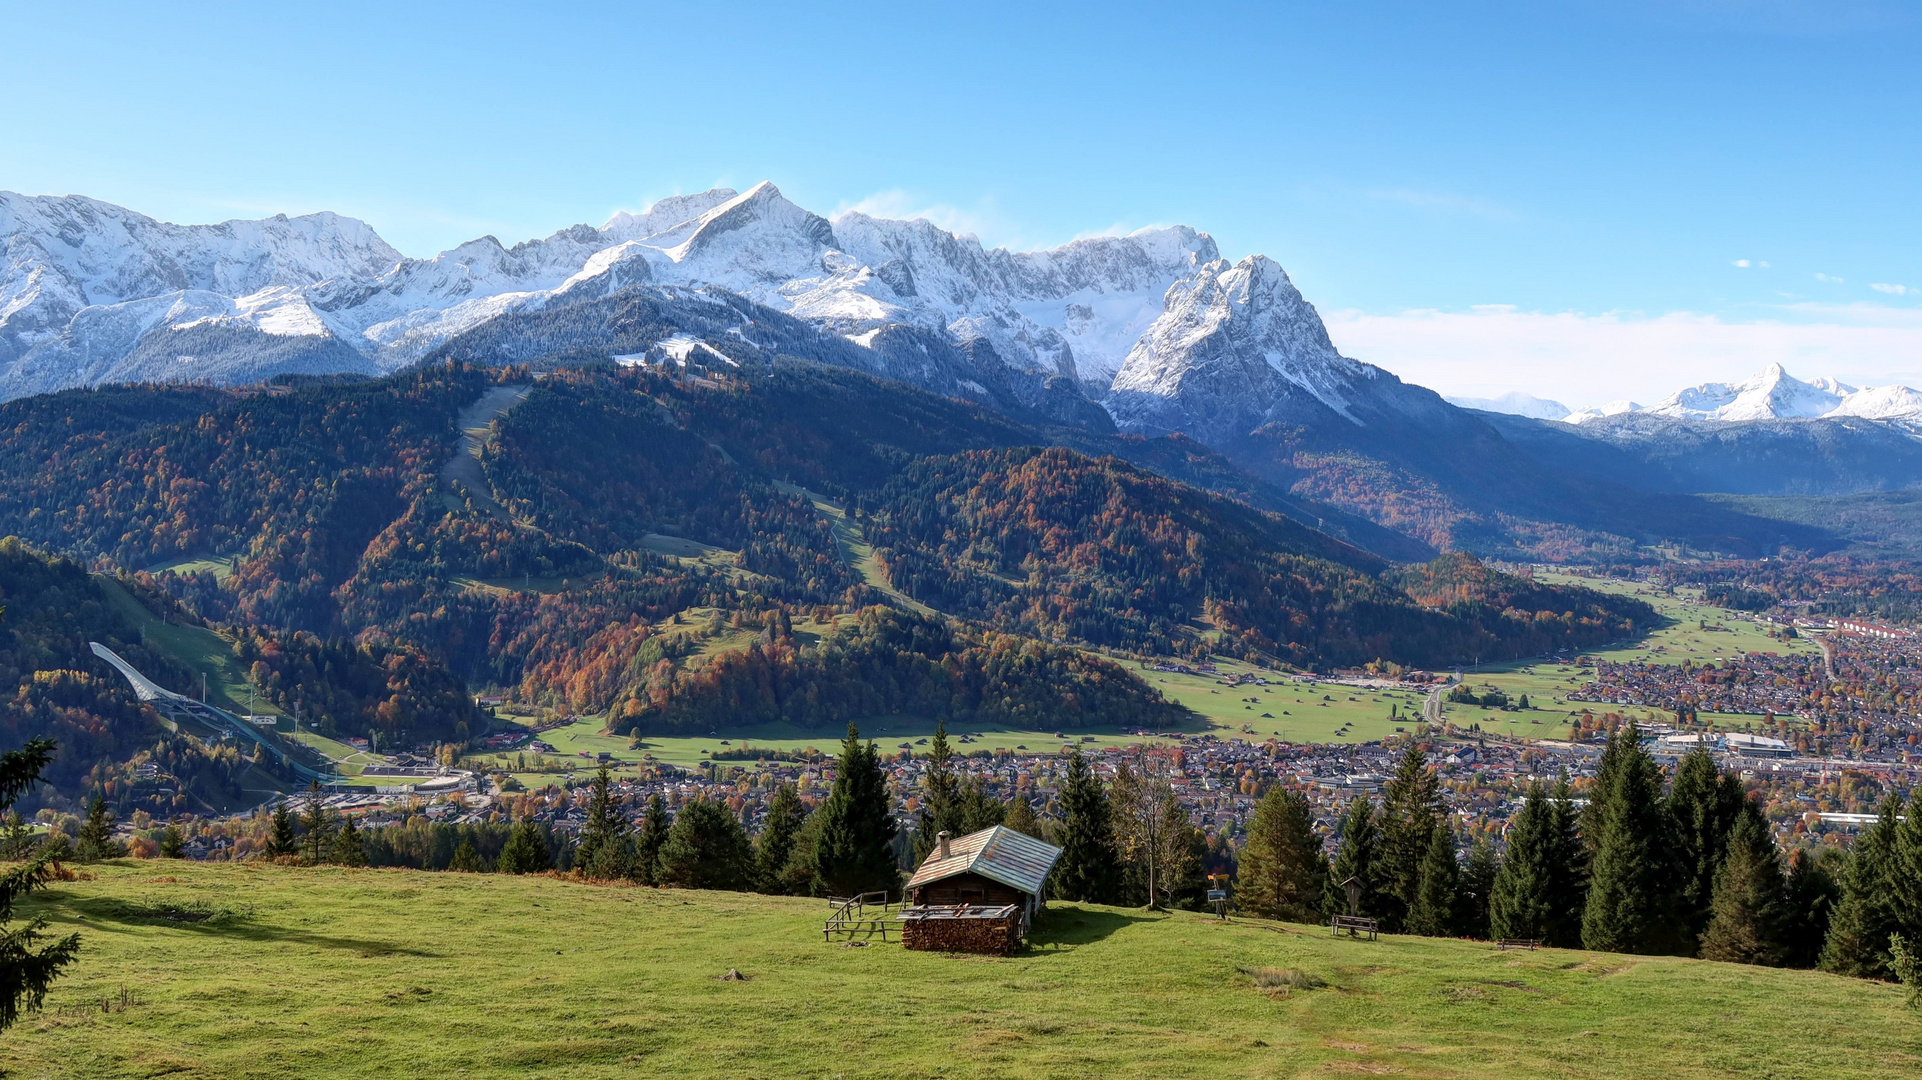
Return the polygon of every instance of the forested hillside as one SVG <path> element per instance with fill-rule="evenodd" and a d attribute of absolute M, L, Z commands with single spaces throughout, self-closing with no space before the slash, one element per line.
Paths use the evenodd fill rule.
<path fill-rule="evenodd" d="M 1228 653 L 1313 667 L 1384 659 L 1425 666 L 1597 643 L 1653 619 L 1644 605 L 1575 589 L 1539 589 L 1463 558 L 1413 572 L 1298 521 L 1320 515 L 1179 435 L 1157 439 L 1048 428 L 854 371 L 786 361 L 729 374 L 588 365 L 550 371 L 453 365 L 420 368 L 385 380 L 295 380 L 238 391 L 135 388 L 30 399 L 0 406 L 0 529 L 125 572 L 148 599 L 231 628 L 253 683 L 275 705 L 314 711 L 332 733 L 375 736 L 387 744 L 477 738 L 482 726 L 463 692 L 488 687 L 562 710 L 608 713 L 614 725 L 642 731 L 712 730 L 722 723 L 782 719 L 818 725 L 895 712 L 1068 727 L 1097 722 L 1165 727 L 1175 713 L 1131 673 L 1079 651 L 1090 644 L 1145 655 Z M 493 386 L 513 399 L 499 415 L 465 417 Z M 896 589 L 934 614 L 886 610 Z"/>
<path fill-rule="evenodd" d="M 137 630 L 115 611 L 94 580 L 74 562 L 37 553 L 12 536 L 0 540 L 0 693 L 0 739 L 9 748 L 39 735 L 57 741 L 57 757 L 43 775 L 46 784 L 28 792 L 16 808 L 29 813 L 43 805 L 65 810 L 84 809 L 84 801 L 99 795 L 120 808 L 170 813 L 239 795 L 238 778 L 246 764 L 232 747 L 211 748 L 166 730 L 152 710 L 137 700 L 122 678 L 88 650 L 88 641 L 99 641 L 160 682 L 185 689 L 191 680 L 188 671 L 164 653 L 145 647 Z M 137 779 L 137 765 L 158 766 Z"/>
<path fill-rule="evenodd" d="M 894 583 L 921 601 L 1015 632 L 1163 653 L 1221 648 L 1253 657 L 1277 655 L 1303 665 L 1360 663 L 1380 656 L 1420 665 L 1453 663 L 1476 656 L 1512 656 L 1609 641 L 1651 621 L 1653 612 L 1640 602 L 1576 589 L 1533 586 L 1460 555 L 1384 580 L 1382 563 L 1353 551 L 1335 551 L 1320 537 L 1286 519 L 1141 472 L 1113 458 L 1092 459 L 1060 449 L 978 452 L 915 462 L 876 496 L 872 536 Z M 1205 642 L 1183 632 L 1197 615 L 1222 633 L 1219 642 Z M 1394 587 L 1404 579 L 1428 589 L 1412 598 Z M 1344 564 L 1317 556 L 1324 552 L 1344 557 Z"/>

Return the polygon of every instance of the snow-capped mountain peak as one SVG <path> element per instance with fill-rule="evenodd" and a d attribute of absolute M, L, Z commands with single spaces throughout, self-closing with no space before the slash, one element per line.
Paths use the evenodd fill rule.
<path fill-rule="evenodd" d="M 1771 363 L 1759 374 L 1737 382 L 1713 382 L 1682 389 L 1647 409 L 1626 400 L 1570 413 L 1565 421 L 1576 424 L 1627 412 L 1640 412 L 1683 420 L 1718 422 L 1845 417 L 1892 420 L 1922 420 L 1922 394 L 1901 384 L 1861 389 L 1827 376 L 1804 381 L 1791 376 L 1780 363 Z"/>
<path fill-rule="evenodd" d="M 1821 379 L 1814 383 L 1803 382 L 1790 376 L 1780 363 L 1772 363 L 1756 376 L 1736 383 L 1705 383 L 1679 391 L 1647 410 L 1653 414 L 1685 419 L 1730 421 L 1820 417 L 1839 406 L 1844 396 L 1854 390 L 1831 379 Z"/>
<path fill-rule="evenodd" d="M 872 350 L 946 348 L 944 364 L 974 365 L 989 383 L 1005 368 L 1028 393 L 1057 377 L 1097 399 L 1146 343 L 1167 369 L 1131 376 L 1178 389 L 1190 383 L 1177 353 L 1236 355 L 1252 365 L 1243 384 L 1211 383 L 1246 406 L 1276 395 L 1318 402 L 1345 417 L 1351 364 L 1337 356 L 1317 316 L 1276 263 L 1260 256 L 1225 264 L 1211 236 L 1183 226 L 1083 238 L 1045 251 L 992 250 L 925 220 L 896 221 L 850 211 L 831 221 L 794 203 L 765 181 L 739 192 L 726 188 L 660 199 L 643 210 L 615 212 L 598 228 L 580 224 L 509 247 L 486 235 L 425 259 L 403 258 L 363 223 L 331 214 L 177 227 L 93 199 L 0 197 L 0 397 L 108 381 L 190 377 L 239 380 L 287 369 L 383 372 L 414 362 L 448 340 L 500 317 L 599 299 L 633 287 L 724 289 Z M 876 370 L 892 370 L 897 361 L 876 355 Z M 943 386 L 980 383 L 957 375 Z"/>
<path fill-rule="evenodd" d="M 1251 256 L 1234 265 L 1217 258 L 1168 289 L 1162 314 L 1134 346 L 1114 381 L 1108 403 L 1119 424 L 1144 430 L 1182 430 L 1206 439 L 1234 436 L 1289 411 L 1318 407 L 1357 424 L 1350 400 L 1378 371 L 1337 354 L 1315 309 L 1305 300 L 1279 265 L 1264 256 Z"/>

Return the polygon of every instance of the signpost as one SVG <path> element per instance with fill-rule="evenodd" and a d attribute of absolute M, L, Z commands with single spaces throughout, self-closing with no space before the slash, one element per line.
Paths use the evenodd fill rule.
<path fill-rule="evenodd" d="M 1209 874 L 1208 878 L 1210 885 L 1207 895 L 1207 900 L 1215 905 L 1219 919 L 1226 920 L 1226 906 L 1228 898 L 1227 885 L 1228 875 L 1224 874 L 1219 875 Z"/>

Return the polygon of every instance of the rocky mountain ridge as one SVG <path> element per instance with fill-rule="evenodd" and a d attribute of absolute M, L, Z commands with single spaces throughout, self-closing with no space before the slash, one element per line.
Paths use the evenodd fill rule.
<path fill-rule="evenodd" d="M 673 285 L 725 289 L 870 347 L 875 335 L 894 327 L 916 328 L 964 350 L 985 343 L 999 361 L 1025 373 L 1068 378 L 1098 397 L 1142 333 L 1160 316 L 1167 287 L 1219 255 L 1211 238 L 1185 226 L 1082 239 L 1044 252 L 992 250 L 923 221 L 894 221 L 851 212 L 831 222 L 788 201 L 772 184 L 762 182 L 743 194 L 724 189 L 663 199 L 640 213 L 617 213 L 598 229 L 583 224 L 509 248 L 486 236 L 427 259 L 403 258 L 362 222 L 329 214 L 194 226 L 169 225 L 97 200 L 0 194 L 0 240 L 8 257 L 0 273 L 0 394 L 12 397 L 76 385 L 190 379 L 239 382 L 286 370 L 390 371 L 406 366 L 459 335 L 500 316 L 603 298 L 632 287 Z"/>

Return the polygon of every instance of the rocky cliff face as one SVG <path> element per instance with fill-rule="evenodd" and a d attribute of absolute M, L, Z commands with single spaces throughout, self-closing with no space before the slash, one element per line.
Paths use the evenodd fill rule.
<path fill-rule="evenodd" d="M 641 213 L 618 213 L 598 229 L 583 224 L 509 248 L 486 236 L 428 259 L 404 259 L 361 222 L 329 214 L 177 227 L 98 201 L 0 195 L 0 238 L 8 259 L 0 277 L 0 394 L 11 396 L 100 382 L 189 378 L 236 381 L 273 373 L 277 365 L 375 372 L 393 370 L 496 318 L 601 299 L 640 285 L 725 289 L 868 347 L 885 330 L 914 329 L 1037 383 L 1063 378 L 1079 392 L 1101 393 L 1135 341 L 1158 316 L 1167 287 L 1217 255 L 1212 239 L 1189 228 L 1147 230 L 1127 237 L 1096 237 L 1038 253 L 991 249 L 927 223 L 848 214 L 833 223 L 790 202 L 770 183 L 740 193 L 725 189 L 663 199 Z"/>
<path fill-rule="evenodd" d="M 1210 261 L 1167 290 L 1162 314 L 1132 348 L 1107 397 L 1107 405 L 1122 428 L 1155 433 L 1180 430 L 1215 444 L 1273 422 L 1321 423 L 1336 419 L 1357 425 L 1364 423 L 1356 404 L 1376 396 L 1381 370 L 1338 355 L 1315 309 L 1299 293 L 1280 266 L 1264 256 L 1251 256 L 1232 266 L 1224 260 Z"/>

